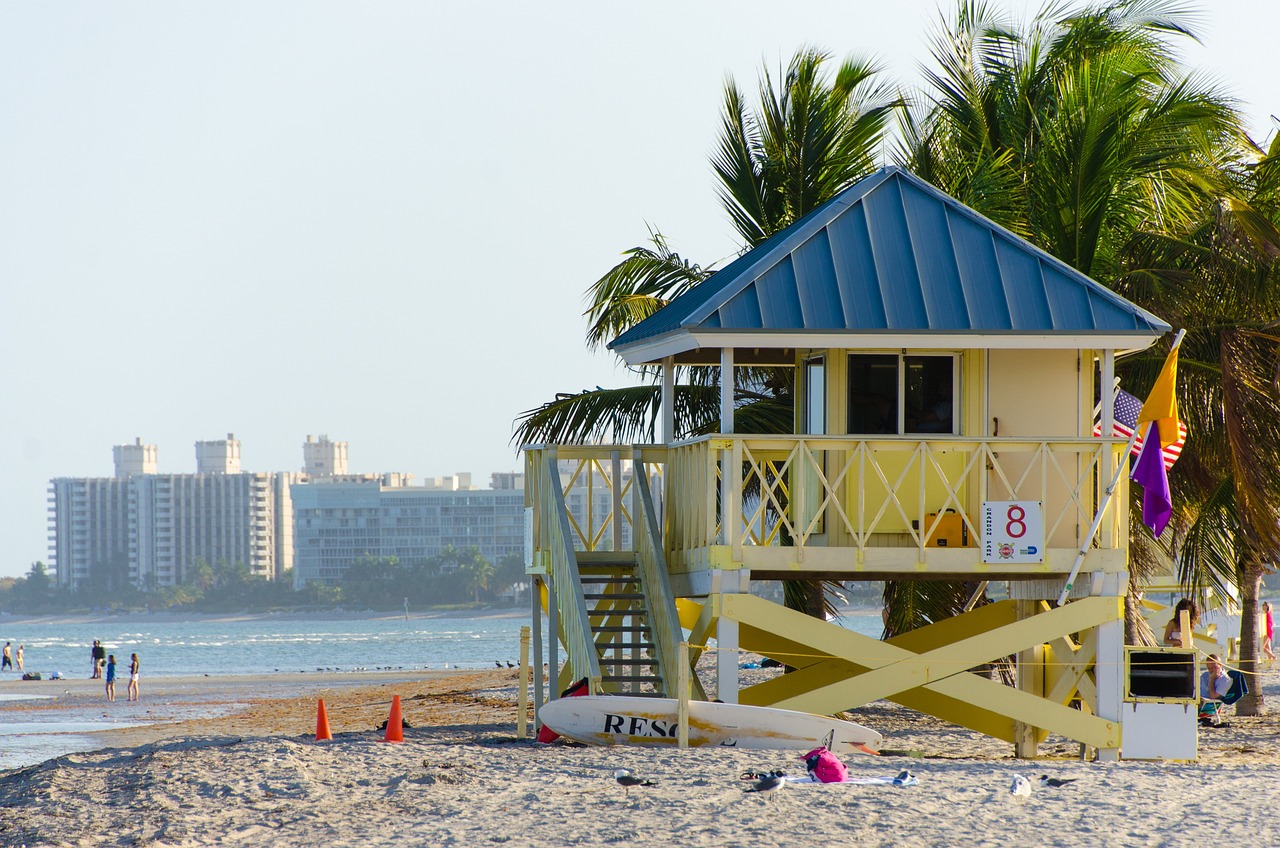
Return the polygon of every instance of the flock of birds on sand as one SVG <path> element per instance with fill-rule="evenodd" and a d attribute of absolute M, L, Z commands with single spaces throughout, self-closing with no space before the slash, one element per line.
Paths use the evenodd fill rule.
<path fill-rule="evenodd" d="M 788 783 L 786 770 L 780 768 L 768 771 L 748 771 L 743 773 L 742 779 L 752 781 L 743 791 L 749 793 L 774 794 Z M 624 788 L 624 796 L 628 797 L 632 787 L 652 787 L 658 785 L 654 779 L 637 775 L 629 769 L 617 769 L 614 773 L 615 781 Z M 1017 801 L 1025 801 L 1032 794 L 1032 782 L 1021 774 L 1012 774 L 1009 792 Z M 1076 778 L 1055 778 L 1045 774 L 1039 778 L 1039 785 L 1045 789 L 1061 789 L 1075 782 Z M 910 786 L 917 782 L 910 771 L 904 770 L 891 780 L 884 781 L 900 787 Z"/>

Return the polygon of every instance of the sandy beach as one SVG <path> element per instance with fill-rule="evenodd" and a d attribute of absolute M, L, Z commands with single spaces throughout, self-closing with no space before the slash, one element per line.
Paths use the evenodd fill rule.
<path fill-rule="evenodd" d="M 1198 843 L 1280 845 L 1280 783 L 1274 775 L 1280 722 L 1275 717 L 1231 718 L 1228 728 L 1201 729 L 1198 763 L 1082 762 L 1075 743 L 1050 739 L 1038 761 L 1013 760 L 1010 746 L 884 702 L 857 711 L 853 718 L 884 733 L 885 757 L 845 756 L 852 777 L 891 776 L 906 768 L 920 780 L 917 786 L 799 785 L 765 796 L 743 793 L 743 770 L 780 768 L 802 775 L 798 752 L 536 745 L 516 738 L 516 670 L 339 676 L 265 676 L 211 682 L 197 677 L 151 681 L 138 708 L 158 722 L 100 736 L 103 748 L 0 774 L 0 845 L 527 845 L 811 845 L 1174 846 Z M 22 708 L 90 715 L 101 708 L 96 682 L 77 683 L 53 703 L 34 702 Z M 401 695 L 406 727 L 403 744 L 384 744 L 380 730 L 394 694 Z M 659 785 L 625 792 L 612 777 L 616 768 L 629 768 Z M 334 740 L 315 742 L 316 703 L 324 696 Z M 1013 773 L 1033 778 L 1033 794 L 1023 802 L 1007 791 Z M 1035 779 L 1044 774 L 1076 781 L 1061 789 L 1041 788 Z M 1280 673 L 1267 672 L 1263 691 L 1280 699 Z"/>

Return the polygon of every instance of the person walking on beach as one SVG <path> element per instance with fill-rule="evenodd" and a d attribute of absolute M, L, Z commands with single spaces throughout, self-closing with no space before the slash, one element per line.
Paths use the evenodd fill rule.
<path fill-rule="evenodd" d="M 1263 650 L 1268 658 L 1269 665 L 1276 659 L 1276 655 L 1274 651 L 1274 621 L 1272 607 L 1269 602 L 1264 602 L 1262 606 L 1264 615 L 1264 635 Z"/>
<path fill-rule="evenodd" d="M 116 663 L 114 655 L 110 655 L 107 659 L 105 684 L 106 696 L 106 701 L 115 701 L 115 695 Z"/>
<path fill-rule="evenodd" d="M 11 649 L 11 642 L 7 641 L 3 648 L 3 658 L 0 662 L 0 671 L 7 669 L 11 671 L 13 670 L 13 665 Z"/>
<path fill-rule="evenodd" d="M 94 640 L 91 650 L 92 672 L 90 679 L 101 679 L 102 675 L 102 667 L 105 661 L 106 655 L 105 649 L 101 644 L 100 640 Z"/>
<path fill-rule="evenodd" d="M 17 649 L 15 655 L 16 667 L 19 672 L 23 671 L 24 667 L 24 644 L 20 644 Z"/>
<path fill-rule="evenodd" d="M 130 678 L 128 686 L 128 695 L 127 700 L 136 702 L 139 698 L 139 677 L 140 663 L 137 653 L 131 654 L 130 673 Z"/>

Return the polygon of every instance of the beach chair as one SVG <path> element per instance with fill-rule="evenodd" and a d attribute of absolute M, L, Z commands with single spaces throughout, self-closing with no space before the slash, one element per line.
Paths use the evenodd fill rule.
<path fill-rule="evenodd" d="M 1227 674 L 1231 680 L 1231 686 L 1221 700 L 1215 701 L 1207 701 L 1199 707 L 1198 717 L 1202 725 L 1222 726 L 1222 710 L 1227 706 L 1233 705 L 1249 692 L 1247 681 L 1243 672 L 1233 669 L 1228 669 Z"/>

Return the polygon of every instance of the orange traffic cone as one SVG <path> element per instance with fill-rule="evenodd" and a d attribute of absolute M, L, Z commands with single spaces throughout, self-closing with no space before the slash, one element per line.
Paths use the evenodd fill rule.
<path fill-rule="evenodd" d="M 401 704 L 399 695 L 394 695 L 384 738 L 384 742 L 403 742 Z"/>
<path fill-rule="evenodd" d="M 316 741 L 328 740 L 332 740 L 332 735 L 330 729 L 325 706 L 323 699 L 320 699 L 318 705 L 316 735 Z"/>

